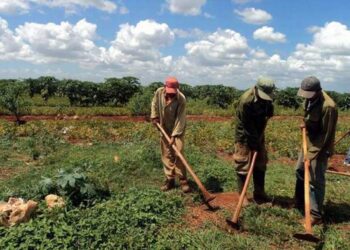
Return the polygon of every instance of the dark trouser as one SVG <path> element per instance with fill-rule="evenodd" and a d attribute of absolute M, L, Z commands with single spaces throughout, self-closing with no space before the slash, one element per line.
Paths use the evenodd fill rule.
<path fill-rule="evenodd" d="M 248 173 L 252 158 L 252 152 L 248 146 L 240 143 L 236 143 L 235 145 L 234 162 L 234 166 L 236 171 L 238 184 L 238 190 L 240 194 L 242 191 L 247 174 Z M 265 188 L 264 190 L 265 182 L 265 175 L 268 158 L 266 149 L 264 143 L 262 143 L 262 149 L 258 153 L 255 164 L 253 174 L 254 190 L 254 194 L 259 195 L 265 194 Z"/>
<path fill-rule="evenodd" d="M 323 205 L 325 194 L 325 184 L 326 182 L 325 177 L 325 173 L 327 168 L 328 158 L 325 154 L 320 153 L 315 159 L 311 160 L 310 173 L 310 195 L 311 215 L 315 218 L 322 218 L 323 212 Z M 296 203 L 297 207 L 303 208 L 304 204 L 304 170 L 303 153 L 300 153 L 298 161 L 296 167 L 296 178 L 295 195 Z"/>

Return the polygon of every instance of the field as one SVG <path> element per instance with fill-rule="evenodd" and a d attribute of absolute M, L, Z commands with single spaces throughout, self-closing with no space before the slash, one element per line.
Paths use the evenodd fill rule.
<path fill-rule="evenodd" d="M 160 249 L 272 249 L 350 249 L 350 183 L 347 176 L 327 175 L 326 214 L 326 223 L 324 227 L 316 226 L 315 231 L 324 241 L 317 245 L 298 241 L 292 238 L 293 233 L 304 231 L 299 221 L 303 216 L 296 211 L 285 206 L 292 199 L 294 191 L 294 166 L 299 148 L 300 134 L 298 128 L 300 117 L 276 117 L 269 123 L 266 134 L 270 160 L 267 175 L 267 191 L 275 200 L 274 204 L 260 206 L 252 204 L 243 210 L 242 219 L 244 231 L 236 234 L 226 227 L 224 218 L 233 214 L 235 204 L 225 204 L 222 209 L 212 213 L 206 210 L 196 189 L 189 195 L 183 195 L 179 189 L 165 193 L 158 190 L 164 180 L 158 143 L 159 135 L 151 125 L 143 121 L 83 120 L 59 120 L 31 121 L 16 127 L 12 122 L 0 120 L 0 186 L 0 200 L 13 196 L 40 201 L 39 209 L 33 219 L 28 223 L 7 229 L 0 227 L 0 249 L 113 249 L 126 248 L 139 249 L 143 248 Z M 231 192 L 235 191 L 235 177 L 230 157 L 233 149 L 233 133 L 234 119 L 192 119 L 188 123 L 185 154 L 202 181 L 209 190 L 216 193 Z M 68 203 L 66 208 L 48 211 L 41 199 L 48 191 L 42 187 L 44 177 L 54 179 L 60 169 L 67 173 L 78 171 L 86 176 L 87 180 L 103 191 L 105 195 L 81 197 L 81 201 Z M 350 128 L 349 117 L 342 116 L 339 122 L 337 138 Z M 349 141 L 345 140 L 337 146 L 337 154 L 344 154 Z"/>

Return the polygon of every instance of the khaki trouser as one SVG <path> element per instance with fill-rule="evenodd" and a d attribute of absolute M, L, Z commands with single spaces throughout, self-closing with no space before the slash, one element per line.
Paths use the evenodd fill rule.
<path fill-rule="evenodd" d="M 238 174 L 243 175 L 247 175 L 250 165 L 252 158 L 252 152 L 247 145 L 246 145 L 239 143 L 235 143 L 234 160 L 234 166 L 237 173 Z M 268 161 L 267 152 L 264 143 L 262 148 L 258 153 L 255 164 L 254 169 L 264 172 L 266 171 L 266 166 Z"/>
<path fill-rule="evenodd" d="M 161 150 L 162 160 L 164 167 L 163 169 L 167 179 L 174 179 L 177 175 L 181 179 L 185 179 L 186 177 L 186 169 L 185 167 L 181 161 L 176 155 L 175 151 L 169 145 L 164 136 L 162 136 L 161 139 Z M 181 153 L 183 152 L 184 144 L 184 138 L 185 137 L 181 136 L 179 137 L 175 137 L 175 143 L 174 143 Z"/>

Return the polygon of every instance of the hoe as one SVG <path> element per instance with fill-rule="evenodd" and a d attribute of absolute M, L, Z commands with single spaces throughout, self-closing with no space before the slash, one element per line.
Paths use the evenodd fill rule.
<path fill-rule="evenodd" d="M 195 182 L 198 186 L 202 193 L 204 200 L 205 204 L 207 205 L 209 209 L 213 209 L 209 202 L 215 199 L 217 197 L 216 196 L 212 194 L 206 189 L 189 164 L 182 154 L 175 145 L 172 145 L 172 147 L 175 152 L 186 168 L 193 178 Z M 162 134 L 166 139 L 169 144 L 170 142 L 170 138 L 159 123 L 157 123 L 157 126 L 160 131 Z"/>
<path fill-rule="evenodd" d="M 231 226 L 233 228 L 237 230 L 241 229 L 240 228 L 240 226 L 238 222 L 239 218 L 239 217 L 243 203 L 249 184 L 253 171 L 255 164 L 256 158 L 258 153 L 255 151 L 254 150 L 250 167 L 245 181 L 243 189 L 240 195 L 238 204 L 232 219 L 226 219 L 227 224 Z"/>
<path fill-rule="evenodd" d="M 350 177 L 350 173 L 343 172 L 339 172 L 328 170 L 325 172 L 332 174 L 341 175 Z M 350 135 L 350 131 L 348 131 L 335 142 L 334 145 L 335 146 L 342 140 L 347 136 Z"/>
<path fill-rule="evenodd" d="M 303 148 L 304 162 L 304 185 L 305 211 L 305 233 L 300 233 L 294 234 L 294 237 L 298 239 L 317 243 L 321 240 L 320 239 L 313 235 L 312 227 L 311 222 L 310 201 L 310 161 L 307 157 L 307 147 L 306 132 L 306 128 L 303 124 L 302 129 Z"/>

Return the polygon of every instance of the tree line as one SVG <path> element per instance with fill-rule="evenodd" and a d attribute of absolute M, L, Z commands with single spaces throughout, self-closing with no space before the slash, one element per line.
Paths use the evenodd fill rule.
<path fill-rule="evenodd" d="M 153 82 L 146 86 L 142 86 L 138 78 L 130 76 L 119 78 L 108 78 L 104 81 L 99 83 L 68 79 L 59 80 L 51 76 L 43 76 L 38 78 L 31 78 L 19 80 L 15 79 L 8 79 L 0 80 L 0 105 L 15 114 L 17 113 L 17 107 L 20 101 L 21 97 L 28 96 L 32 97 L 39 94 L 46 103 L 53 96 L 67 98 L 71 106 L 80 106 L 84 107 L 95 106 L 113 106 L 117 107 L 129 105 L 136 115 L 145 113 L 149 106 L 150 100 L 155 90 L 161 86 L 163 86 L 163 82 Z M 221 85 L 204 85 L 192 86 L 183 82 L 180 86 L 181 90 L 189 100 L 204 100 L 208 105 L 226 109 L 235 103 L 244 90 L 240 90 L 233 87 Z M 281 106 L 296 109 L 300 107 L 302 100 L 297 97 L 298 88 L 277 89 L 275 96 L 275 103 Z M 344 110 L 350 108 L 350 93 L 340 93 L 333 91 L 328 92 L 338 105 L 339 108 Z M 25 99 L 23 99 L 21 104 L 25 106 Z"/>

